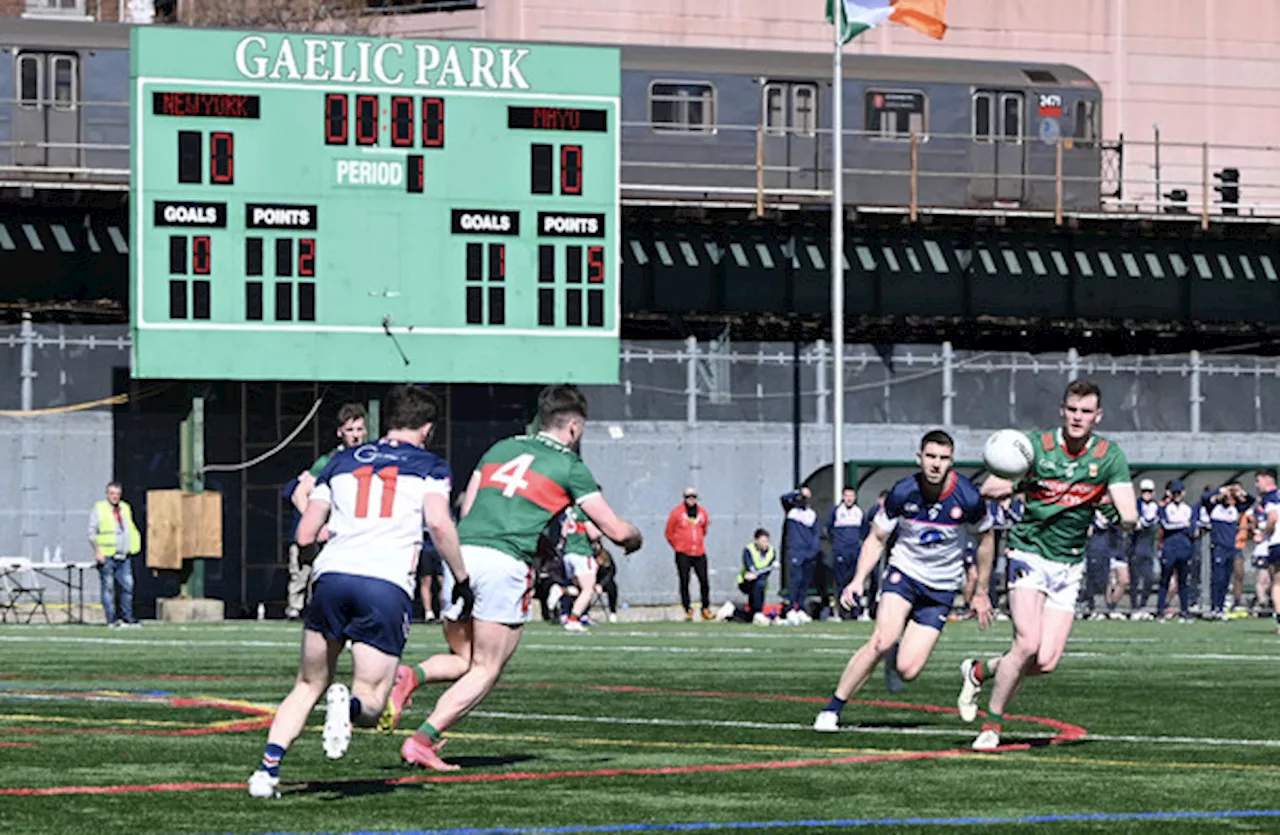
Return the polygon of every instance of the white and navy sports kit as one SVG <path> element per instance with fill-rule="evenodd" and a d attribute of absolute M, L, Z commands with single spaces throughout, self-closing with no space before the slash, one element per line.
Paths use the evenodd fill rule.
<path fill-rule="evenodd" d="M 842 502 L 834 507 L 827 520 L 826 530 L 831 543 L 837 582 L 837 590 L 842 589 L 852 580 L 860 554 L 863 536 L 864 512 L 858 505 L 847 506 Z"/>
<path fill-rule="evenodd" d="M 925 500 L 921 487 L 922 476 L 918 474 L 903 479 L 895 484 L 886 499 L 883 513 L 876 516 L 874 523 L 883 534 L 897 533 L 879 595 L 896 594 L 912 604 L 911 620 L 924 626 L 942 630 L 957 593 L 965 583 L 964 555 L 969 536 L 978 537 L 992 528 L 992 519 L 977 487 L 966 477 L 952 471 L 948 476 L 937 502 Z"/>
<path fill-rule="evenodd" d="M 332 640 L 350 639 L 399 657 L 408 638 L 413 590 L 424 525 L 423 502 L 428 493 L 436 493 L 448 500 L 452 486 L 451 471 L 443 458 L 410 444 L 384 440 L 345 450 L 335 455 L 319 478 L 310 500 L 329 503 L 329 540 L 314 564 L 315 585 L 304 626 Z"/>
<path fill-rule="evenodd" d="M 1259 503 L 1261 507 L 1260 520 L 1263 531 L 1272 511 L 1280 511 L 1280 490 L 1274 490 L 1267 493 L 1260 497 Z M 1280 566 L 1280 522 L 1265 541 L 1268 547 L 1267 554 L 1269 566 Z"/>

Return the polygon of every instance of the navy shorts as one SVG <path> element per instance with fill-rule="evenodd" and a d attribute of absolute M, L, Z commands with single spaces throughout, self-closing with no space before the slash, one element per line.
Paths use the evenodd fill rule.
<path fill-rule="evenodd" d="M 1268 551 L 1268 564 L 1271 566 L 1280 566 L 1280 545 L 1271 545 Z"/>
<path fill-rule="evenodd" d="M 365 644 L 397 658 L 401 656 L 409 635 L 412 601 L 402 588 L 386 580 L 339 573 L 325 573 L 316 580 L 311 601 L 304 616 L 304 628 L 321 634 L 328 640 L 345 640 Z"/>
<path fill-rule="evenodd" d="M 884 573 L 880 596 L 892 593 L 906 600 L 912 606 L 910 620 L 923 626 L 941 631 L 945 625 L 956 595 L 956 591 L 944 591 L 930 587 L 914 579 L 891 565 Z"/>

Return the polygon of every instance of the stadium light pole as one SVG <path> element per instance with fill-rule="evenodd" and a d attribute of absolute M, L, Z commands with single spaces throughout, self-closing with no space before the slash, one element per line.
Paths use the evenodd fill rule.
<path fill-rule="evenodd" d="M 843 272 L 843 154 L 842 39 L 843 0 L 837 0 L 832 18 L 834 39 L 832 90 L 833 136 L 833 174 L 830 263 L 831 277 L 831 308 L 833 361 L 833 502 L 838 503 L 841 498 L 845 480 L 843 435 L 844 423 L 844 297 Z"/>

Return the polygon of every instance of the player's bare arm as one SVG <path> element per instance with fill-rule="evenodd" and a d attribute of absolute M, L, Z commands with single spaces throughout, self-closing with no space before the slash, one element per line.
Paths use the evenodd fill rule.
<path fill-rule="evenodd" d="M 864 538 L 854 575 L 849 584 L 842 590 L 841 601 L 847 609 L 852 609 L 858 598 L 862 596 L 867 576 L 873 571 L 878 564 L 886 541 L 888 536 L 877 526 L 872 525 L 870 535 Z"/>
<path fill-rule="evenodd" d="M 470 512 L 475 500 L 481 481 L 481 473 L 477 471 L 471 475 L 460 511 L 460 518 L 465 518 Z"/>
<path fill-rule="evenodd" d="M 429 493 L 423 498 L 424 520 L 432 541 L 437 551 L 448 566 L 457 583 L 469 579 L 460 551 L 460 540 L 450 512 L 448 497 L 439 493 Z"/>
<path fill-rule="evenodd" d="M 994 475 L 990 475 L 983 482 L 980 488 L 980 493 L 983 498 L 999 501 L 1013 494 L 1014 484 L 1011 480 L 1004 479 Z"/>
<path fill-rule="evenodd" d="M 589 540 L 593 545 L 599 543 L 603 536 L 601 530 L 594 524 L 588 520 L 584 522 L 585 530 Z"/>
<path fill-rule="evenodd" d="M 297 543 L 301 548 L 315 544 L 323 527 L 327 521 L 330 509 L 329 503 L 312 497 L 308 502 L 298 526 L 296 535 Z"/>
<path fill-rule="evenodd" d="M 995 530 L 987 530 L 981 536 L 976 552 L 977 574 L 977 583 L 971 602 L 971 606 L 978 619 L 980 629 L 987 629 L 994 621 L 994 612 L 988 594 L 991 573 L 995 557 Z"/>
<path fill-rule="evenodd" d="M 1121 482 L 1109 486 L 1108 494 L 1120 517 L 1121 527 L 1126 531 L 1132 531 L 1136 529 L 1138 522 L 1138 513 L 1136 496 L 1132 482 Z"/>
<path fill-rule="evenodd" d="M 1271 537 L 1276 529 L 1278 523 L 1280 523 L 1280 511 L 1273 509 L 1268 512 L 1267 521 L 1263 529 L 1260 541 L 1268 541 Z"/>
<path fill-rule="evenodd" d="M 315 478 L 309 471 L 305 471 L 298 475 L 298 484 L 291 495 L 291 502 L 299 513 L 304 513 L 310 496 L 315 486 Z"/>
<path fill-rule="evenodd" d="M 636 526 L 619 518 L 603 496 L 597 493 L 584 499 L 580 504 L 581 508 L 604 536 L 625 549 L 628 554 L 637 550 L 641 547 L 643 539 L 642 534 Z"/>

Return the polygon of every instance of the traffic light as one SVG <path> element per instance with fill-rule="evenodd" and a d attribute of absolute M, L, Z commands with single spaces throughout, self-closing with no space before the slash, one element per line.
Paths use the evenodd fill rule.
<path fill-rule="evenodd" d="M 1218 186 L 1214 186 L 1214 190 L 1220 193 L 1221 211 L 1223 215 L 1239 215 L 1238 207 L 1240 194 L 1239 184 L 1240 176 L 1239 170 L 1235 168 L 1225 168 L 1220 171 L 1214 172 L 1214 178 L 1220 180 L 1222 184 Z"/>
<path fill-rule="evenodd" d="M 1168 202 L 1164 207 L 1164 212 L 1171 214 L 1184 214 L 1188 213 L 1188 191 L 1185 189 L 1174 189 L 1169 192 L 1163 194 L 1163 196 Z"/>

